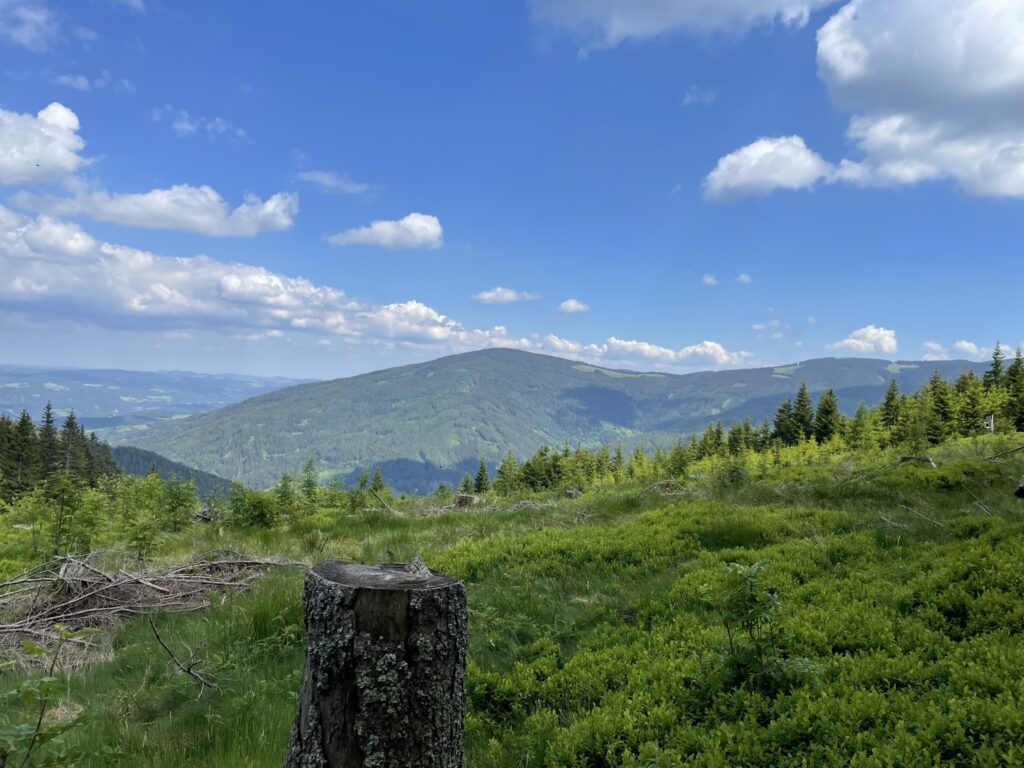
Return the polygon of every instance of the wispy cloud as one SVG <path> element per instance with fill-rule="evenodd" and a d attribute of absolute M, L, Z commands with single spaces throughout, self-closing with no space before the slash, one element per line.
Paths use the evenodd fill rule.
<path fill-rule="evenodd" d="M 628 40 L 641 40 L 676 31 L 704 34 L 719 32 L 741 32 L 757 25 L 777 23 L 800 27 L 807 23 L 811 11 L 829 4 L 835 0 L 719 0 L 713 3 L 678 0 L 656 2 L 635 0 L 531 0 L 534 22 L 567 31 L 578 40 L 583 51 L 614 47 Z"/>
<path fill-rule="evenodd" d="M 296 180 L 312 184 L 323 191 L 335 193 L 354 195 L 369 195 L 375 191 L 375 187 L 367 183 L 354 180 L 343 174 L 327 170 L 310 170 L 300 172 L 295 175 Z"/>
<path fill-rule="evenodd" d="M 701 105 L 708 105 L 714 102 L 716 98 L 716 94 L 713 90 L 705 89 L 695 85 L 691 85 L 684 94 L 682 98 L 682 103 L 684 106 Z"/>
<path fill-rule="evenodd" d="M 60 36 L 60 25 L 56 14 L 43 3 L 30 0 L 3 0 L 0 4 L 0 39 L 34 52 L 45 51 L 55 44 Z"/>
<path fill-rule="evenodd" d="M 219 116 L 212 117 L 196 116 L 191 115 L 188 111 L 166 104 L 151 111 L 151 119 L 155 122 L 165 122 L 169 124 L 176 135 L 180 137 L 188 137 L 198 135 L 205 135 L 211 139 L 226 137 L 241 141 L 247 139 L 247 132 L 227 119 Z"/>
<path fill-rule="evenodd" d="M 53 83 L 85 92 L 105 89 L 112 86 L 117 91 L 133 93 L 135 89 L 135 83 L 127 78 L 115 79 L 111 76 L 110 70 L 104 69 L 97 77 L 91 78 L 82 74 L 63 74 L 56 77 Z"/>
<path fill-rule="evenodd" d="M 491 289 L 479 292 L 472 296 L 473 300 L 481 303 L 490 304 L 496 304 L 535 300 L 539 298 L 539 295 L 527 292 L 522 292 L 509 288 L 501 286 L 497 286 Z"/>

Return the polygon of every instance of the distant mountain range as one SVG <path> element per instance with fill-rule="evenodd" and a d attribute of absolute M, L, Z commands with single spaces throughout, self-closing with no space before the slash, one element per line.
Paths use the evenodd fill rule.
<path fill-rule="evenodd" d="M 757 422 L 773 415 L 781 399 L 792 396 L 804 380 L 813 392 L 835 387 L 842 409 L 850 414 L 862 400 L 870 404 L 880 401 L 891 377 L 906 391 L 916 389 L 936 370 L 952 379 L 968 367 L 980 373 L 987 365 L 962 361 L 922 362 L 840 358 L 815 359 L 786 366 L 680 375 L 612 370 L 560 358 L 495 348 L 348 378 L 291 386 L 188 418 L 153 423 L 126 436 L 125 441 L 224 477 L 261 487 L 273 484 L 282 473 L 296 471 L 312 456 L 323 479 L 352 476 L 356 471 L 380 466 L 389 482 L 403 490 L 426 490 L 441 481 L 454 482 L 483 458 L 493 465 L 508 449 L 520 457 L 531 455 L 540 444 L 670 443 L 719 419 L 726 424 L 748 417 Z"/>
<path fill-rule="evenodd" d="M 73 409 L 87 429 L 94 430 L 107 439 L 116 439 L 119 433 L 126 433 L 156 421 L 178 418 L 219 407 L 304 381 L 299 379 L 234 375 L 215 375 L 175 371 L 145 372 L 118 370 L 101 370 L 0 365 L 0 412 L 14 417 L 24 408 L 37 420 L 46 402 L 51 401 L 58 414 L 63 415 Z"/>

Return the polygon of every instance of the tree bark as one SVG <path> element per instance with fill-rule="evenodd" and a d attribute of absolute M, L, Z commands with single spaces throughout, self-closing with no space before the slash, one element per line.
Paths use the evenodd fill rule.
<path fill-rule="evenodd" d="M 369 566 L 331 561 L 311 568 L 305 581 L 304 606 L 308 642 L 298 715 L 293 723 L 285 768 L 462 768 L 462 747 L 467 619 L 464 583 L 426 569 L 418 560 L 414 564 Z"/>

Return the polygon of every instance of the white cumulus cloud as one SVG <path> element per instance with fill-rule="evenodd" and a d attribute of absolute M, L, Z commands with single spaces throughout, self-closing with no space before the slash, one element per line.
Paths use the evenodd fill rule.
<path fill-rule="evenodd" d="M 557 311 L 562 314 L 578 314 L 588 312 L 590 309 L 589 305 L 581 301 L 574 298 L 569 298 L 560 303 Z"/>
<path fill-rule="evenodd" d="M 970 358 L 980 360 L 988 357 L 992 352 L 988 349 L 968 340 L 958 340 L 953 345 L 954 350 Z"/>
<path fill-rule="evenodd" d="M 948 359 L 948 350 L 940 343 L 933 341 L 925 341 L 922 345 L 925 351 L 922 359 L 926 361 L 939 361 Z"/>
<path fill-rule="evenodd" d="M 873 325 L 869 325 L 852 332 L 848 337 L 829 346 L 833 349 L 859 353 L 882 353 L 891 354 L 896 353 L 898 346 L 896 334 L 894 330 Z"/>
<path fill-rule="evenodd" d="M 1024 3 L 1001 0 L 849 0 L 822 26 L 817 35 L 817 69 L 835 103 L 853 113 L 846 133 L 860 156 L 827 163 L 806 147 L 800 137 L 791 137 L 791 153 L 805 172 L 796 173 L 784 163 L 767 167 L 753 186 L 730 186 L 727 173 L 720 188 L 738 195 L 763 193 L 776 188 L 806 188 L 821 180 L 863 186 L 900 186 L 949 179 L 970 195 L 998 197 L 1024 197 L 1024 45 Z M 743 169 L 734 157 L 749 147 L 723 158 L 705 185 L 710 197 L 718 197 L 712 178 L 731 157 L 734 171 Z"/>
<path fill-rule="evenodd" d="M 382 247 L 391 249 L 438 248 L 443 244 L 443 229 L 437 217 L 420 213 L 412 213 L 399 220 L 377 220 L 366 226 L 347 230 L 328 237 L 328 242 L 337 246 L 344 246 L 358 244 Z"/>
<path fill-rule="evenodd" d="M 521 301 L 534 300 L 540 298 L 535 294 L 527 292 L 522 292 L 509 288 L 501 286 L 497 286 L 492 289 L 479 292 L 472 296 L 473 300 L 482 303 L 488 304 L 509 303 Z"/>
<path fill-rule="evenodd" d="M 546 353 L 617 367 L 695 370 L 743 365 L 751 353 L 729 350 L 717 342 L 708 340 L 677 348 L 613 336 L 601 343 L 586 343 L 550 335 L 543 337 L 516 336 L 503 326 L 473 328 L 416 299 L 377 305 L 352 298 L 340 289 L 250 265 L 221 261 L 206 256 L 169 257 L 96 239 L 78 225 L 44 215 L 33 217 L 0 207 L 0 312 L 109 328 L 155 333 L 161 339 L 183 340 L 200 333 L 216 333 L 234 341 L 274 343 L 302 333 L 320 343 L 335 341 L 447 353 L 490 347 L 507 347 Z"/>
<path fill-rule="evenodd" d="M 252 237 L 263 232 L 281 231 L 290 228 L 299 209 L 298 195 L 294 193 L 278 193 L 264 200 L 248 194 L 241 204 L 232 209 L 217 191 L 208 186 L 175 185 L 169 188 L 157 189 L 142 193 L 114 194 L 104 191 L 82 192 L 72 197 L 36 196 L 21 192 L 12 198 L 18 206 L 57 216 L 86 215 L 94 219 L 135 227 L 190 231 L 212 236 Z"/>
<path fill-rule="evenodd" d="M 765 195 L 776 189 L 800 189 L 812 187 L 815 183 L 830 176 L 832 172 L 832 166 L 807 147 L 803 139 L 797 135 L 771 138 L 762 138 L 719 159 L 717 165 L 707 176 L 704 183 L 705 196 L 712 199 L 735 199 L 743 197 Z"/>
<path fill-rule="evenodd" d="M 69 176 L 86 164 L 86 160 L 79 154 L 86 144 L 78 134 L 80 126 L 77 115 L 67 107 L 55 101 L 35 115 L 17 113 L 0 109 L 0 185 L 21 184 L 60 180 Z"/>

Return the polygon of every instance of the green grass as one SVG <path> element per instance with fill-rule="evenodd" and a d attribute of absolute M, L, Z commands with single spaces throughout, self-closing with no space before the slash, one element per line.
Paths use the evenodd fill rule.
<path fill-rule="evenodd" d="M 643 766 L 998 766 L 1024 763 L 1024 525 L 1024 504 L 1011 495 L 1024 463 L 1020 453 L 996 464 L 983 459 L 1007 443 L 995 439 L 963 442 L 938 450 L 939 469 L 911 463 L 893 467 L 887 457 L 809 456 L 787 451 L 782 464 L 736 471 L 729 461 L 699 466 L 681 498 L 639 493 L 643 485 L 614 487 L 539 510 L 467 511 L 436 516 L 408 514 L 346 516 L 330 509 L 278 531 L 240 532 L 209 525 L 161 541 L 161 557 L 170 560 L 218 546 L 311 560 L 339 557 L 367 561 L 406 561 L 419 552 L 431 566 L 466 580 L 471 616 L 465 765 L 473 768 Z M 87 713 L 87 720 L 64 737 L 65 745 L 90 755 L 77 763 L 84 766 L 279 766 L 295 708 L 303 655 L 300 569 L 280 568 L 251 591 L 201 613 L 158 616 L 160 634 L 177 649 L 205 642 L 218 690 L 201 691 L 195 681 L 174 671 L 141 620 L 118 633 L 113 660 L 70 676 L 70 699 Z M 724 563 L 765 561 L 765 582 L 779 593 L 786 650 L 814 661 L 818 671 L 788 692 L 769 695 L 750 687 L 724 688 L 709 671 L 727 638 L 710 604 L 722 584 Z"/>

